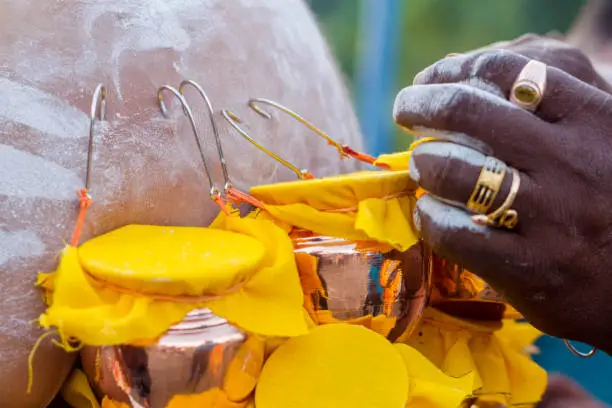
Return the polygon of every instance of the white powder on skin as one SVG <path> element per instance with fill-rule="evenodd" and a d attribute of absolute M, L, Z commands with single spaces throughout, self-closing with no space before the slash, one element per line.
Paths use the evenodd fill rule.
<path fill-rule="evenodd" d="M 42 255 L 46 249 L 45 245 L 37 234 L 32 231 L 24 230 L 4 231 L 0 230 L 0 266 L 12 259 L 21 257 Z"/>
<path fill-rule="evenodd" d="M 431 137 L 445 141 L 453 142 L 462 145 L 467 146 L 484 154 L 488 155 L 492 154 L 492 150 L 490 147 L 480 140 L 463 133 L 457 132 L 451 132 L 426 128 L 415 125 L 414 130 L 421 135 L 415 139 L 418 140 L 427 137 Z"/>
<path fill-rule="evenodd" d="M 506 96 L 502 91 L 497 85 L 489 81 L 477 77 L 473 77 L 466 80 L 460 81 L 460 83 L 474 87 L 490 93 L 505 100 Z"/>
<path fill-rule="evenodd" d="M 453 159 L 464 162 L 475 167 L 482 167 L 485 162 L 486 156 L 479 152 L 468 147 L 449 142 L 428 142 L 417 146 L 413 151 L 410 160 L 410 169 L 412 178 L 418 177 L 418 167 L 414 159 L 423 156 L 432 156 L 445 159 Z M 416 171 L 416 174 L 412 174 L 413 166 Z"/>
<path fill-rule="evenodd" d="M 77 190 L 85 182 L 73 172 L 55 163 L 38 156 L 0 144 L 0 174 L 7 174 L 11 177 L 0 177 L 0 196 L 5 196 L 17 198 L 40 198 L 56 200 L 75 200 Z"/>
<path fill-rule="evenodd" d="M 461 75 L 463 69 L 463 65 L 466 61 L 464 55 L 457 55 L 459 56 L 447 57 L 437 62 L 426 68 L 417 74 L 414 79 L 414 84 L 425 84 L 430 83 L 441 77 L 448 81 Z"/>
<path fill-rule="evenodd" d="M 395 100 L 394 107 L 394 116 L 397 120 L 401 112 L 412 112 L 422 117 L 426 120 L 431 120 L 436 117 L 448 115 L 448 112 L 458 111 L 460 105 L 467 103 L 487 103 L 514 110 L 519 108 L 507 100 L 501 98 L 483 90 L 464 84 L 433 84 L 429 85 L 416 85 L 405 88 L 399 93 Z"/>
<path fill-rule="evenodd" d="M 0 127 L 8 121 L 22 124 L 48 135 L 58 138 L 80 138 L 88 133 L 88 120 L 85 114 L 65 101 L 34 88 L 0 77 L 0 92 L 7 103 L 0 104 Z"/>
<path fill-rule="evenodd" d="M 0 379 L 11 379 L 26 366 L 27 355 L 37 334 L 30 322 L 42 308 L 38 293 L 33 287 L 36 271 L 53 271 L 57 261 L 56 255 L 71 234 L 78 212 L 76 189 L 84 187 L 90 102 L 96 85 L 102 81 L 108 90 L 107 121 L 96 125 L 91 189 L 94 203 L 89 209 L 82 241 L 128 223 L 172 225 L 206 225 L 218 210 L 208 197 L 208 188 L 189 122 L 175 104 L 170 118 L 163 117 L 156 103 L 155 92 L 163 84 L 177 86 L 183 78 L 196 80 L 206 89 L 216 110 L 230 108 L 243 118 L 254 138 L 278 151 L 281 155 L 320 176 L 357 169 L 354 160 L 342 160 L 326 142 L 284 114 L 274 112 L 272 121 L 263 119 L 248 108 L 247 101 L 253 97 L 266 97 L 290 106 L 338 140 L 360 150 L 359 130 L 348 96 L 325 43 L 305 3 L 298 0 L 142 0 L 72 1 L 12 0 L 3 5 L 0 20 L 11 34 L 1 45 L 0 89 L 9 101 L 16 100 L 20 105 L 0 107 L 0 123 L 8 124 L 0 135 L 0 226 L 14 235 L 1 240 L 19 239 L 28 254 L 3 261 L 0 310 Z M 239 187 L 294 178 L 293 174 L 267 156 L 255 150 L 216 115 L 231 177 Z M 190 96 L 207 155 L 217 183 L 223 180 L 208 118 L 196 96 Z M 41 348 L 35 363 L 39 374 L 35 391 L 49 390 L 62 376 L 38 368 L 53 352 Z M 19 406 L 21 394 L 8 393 Z M 36 235 L 47 247 L 42 246 L 28 231 Z M 33 403 L 44 407 L 45 400 Z"/>
<path fill-rule="evenodd" d="M 461 209 L 442 202 L 427 194 L 418 200 L 415 211 L 418 215 L 421 228 L 423 227 L 422 217 L 427 217 L 432 228 L 427 233 L 428 238 L 434 243 L 439 242 L 448 231 L 456 231 L 467 230 L 468 232 L 478 234 L 486 237 L 490 237 L 490 228 L 476 224 L 471 220 L 471 215 Z"/>

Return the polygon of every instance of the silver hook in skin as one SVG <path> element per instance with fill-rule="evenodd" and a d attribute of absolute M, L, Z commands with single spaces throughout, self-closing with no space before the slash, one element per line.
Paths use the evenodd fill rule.
<path fill-rule="evenodd" d="M 90 191 L 91 179 L 93 156 L 94 138 L 94 130 L 96 118 L 98 114 L 98 120 L 103 121 L 105 120 L 106 101 L 107 92 L 103 84 L 98 84 L 93 94 L 90 112 L 90 122 L 89 139 L 87 160 L 87 164 L 85 188 L 88 193 Z"/>
<path fill-rule="evenodd" d="M 163 85 L 158 89 L 157 96 L 159 105 L 163 115 L 169 117 L 168 112 L 163 97 L 164 91 L 167 91 L 174 95 L 179 101 L 185 114 L 188 118 L 190 122 L 202 160 L 203 166 L 210 185 L 210 196 L 215 202 L 221 195 L 220 191 L 215 184 L 211 174 L 205 154 L 201 144 L 200 138 L 194 118 L 190 107 L 181 93 L 174 88 L 168 85 Z"/>
<path fill-rule="evenodd" d="M 185 87 L 190 85 L 195 88 L 204 100 L 209 113 L 210 122 L 212 127 L 223 173 L 225 185 L 224 186 L 224 191 L 226 192 L 230 189 L 232 185 L 227 168 L 226 162 L 223 151 L 220 137 L 217 125 L 214 116 L 214 111 L 211 102 L 203 88 L 196 82 L 192 80 L 183 80 L 179 87 L 179 93 L 184 96 Z"/>
<path fill-rule="evenodd" d="M 244 122 L 235 114 L 227 109 L 222 110 L 222 114 L 226 120 L 230 123 L 230 125 L 248 141 L 253 145 L 271 157 L 276 160 L 295 173 L 300 180 L 309 179 L 313 178 L 311 174 L 306 170 L 301 170 L 292 164 L 285 160 L 254 140 L 248 133 L 239 126 L 239 124 Z"/>
<path fill-rule="evenodd" d="M 336 148 L 342 157 L 350 157 L 345 151 L 345 146 L 331 138 L 331 137 L 308 121 L 296 112 L 274 101 L 263 98 L 254 98 L 249 100 L 248 104 L 250 108 L 266 119 L 272 119 L 272 115 L 260 107 L 259 104 L 265 104 L 273 107 L 287 114 L 317 134 L 325 139 L 328 143 Z"/>

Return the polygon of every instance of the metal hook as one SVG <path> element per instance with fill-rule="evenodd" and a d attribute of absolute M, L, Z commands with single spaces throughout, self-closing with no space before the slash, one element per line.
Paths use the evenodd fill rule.
<path fill-rule="evenodd" d="M 598 349 L 594 347 L 589 351 L 585 353 L 578 350 L 573 346 L 569 340 L 565 339 L 563 339 L 563 341 L 567 349 L 574 355 L 580 358 L 584 358 L 585 359 L 593 357 L 596 353 L 597 353 Z"/>
<path fill-rule="evenodd" d="M 311 178 L 310 174 L 305 170 L 301 170 L 284 159 L 272 152 L 268 149 L 257 142 L 245 131 L 238 125 L 243 122 L 237 115 L 230 111 L 226 109 L 222 110 L 222 114 L 227 121 L 231 124 L 233 128 L 237 131 L 248 141 L 256 147 L 264 152 L 276 160 L 295 173 L 300 180 Z"/>
<path fill-rule="evenodd" d="M 179 87 L 179 93 L 184 96 L 184 90 L 186 86 L 190 85 L 194 87 L 203 98 L 209 112 L 209 116 L 213 131 L 223 173 L 225 183 L 224 188 L 226 192 L 232 185 L 227 168 L 226 160 L 224 156 L 220 137 L 217 125 L 214 116 L 214 111 L 211 102 L 203 88 L 196 82 L 192 80 L 183 80 Z"/>
<path fill-rule="evenodd" d="M 210 185 L 210 195 L 213 200 L 218 199 L 221 195 L 220 191 L 216 186 L 212 177 L 204 151 L 201 144 L 200 138 L 194 118 L 190 107 L 181 93 L 174 88 L 168 85 L 163 85 L 158 89 L 157 96 L 160 108 L 164 117 L 169 117 L 167 109 L 163 99 L 163 94 L 164 90 L 168 91 L 174 95 L 179 101 L 185 114 L 189 119 L 196 141 L 198 148 L 200 152 L 204 169 Z"/>
<path fill-rule="evenodd" d="M 249 100 L 248 105 L 261 116 L 267 119 L 272 119 L 272 115 L 258 106 L 258 103 L 269 105 L 289 115 L 304 125 L 317 134 L 325 139 L 328 143 L 336 148 L 342 157 L 351 157 L 345 150 L 345 146 L 331 138 L 331 137 L 308 121 L 291 109 L 271 100 L 263 98 L 254 98 Z"/>
<path fill-rule="evenodd" d="M 99 113 L 99 121 L 105 121 L 106 101 L 106 95 L 107 97 L 106 89 L 103 84 L 98 84 L 93 94 L 90 112 L 90 123 L 89 138 L 87 162 L 86 178 L 85 187 L 86 191 L 89 191 L 91 183 L 91 178 L 93 157 L 94 137 L 94 131 L 96 116 Z"/>

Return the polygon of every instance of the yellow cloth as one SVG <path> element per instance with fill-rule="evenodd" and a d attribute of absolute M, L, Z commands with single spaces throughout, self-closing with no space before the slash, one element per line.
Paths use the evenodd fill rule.
<path fill-rule="evenodd" d="M 250 192 L 254 197 L 263 202 L 269 214 L 279 221 L 323 235 L 343 238 L 354 241 L 375 241 L 399 250 L 406 250 L 417 242 L 417 236 L 411 220 L 415 202 L 416 184 L 410 179 L 407 171 L 369 171 L 318 179 L 306 180 L 253 187 Z"/>
<path fill-rule="evenodd" d="M 501 330 L 501 325 L 472 323 L 451 317 L 433 309 L 427 309 L 421 324 L 410 338 L 402 340 L 420 352 L 444 372 L 453 377 L 462 377 L 470 373 L 474 374 L 473 393 L 507 404 L 526 404 L 538 402 L 545 389 L 547 378 L 546 372 L 527 356 L 524 349 L 528 344 L 537 338 L 536 330 L 526 326 L 518 326 L 526 323 L 507 323 L 506 328 Z"/>
<path fill-rule="evenodd" d="M 76 369 L 72 371 L 70 376 L 63 386 L 60 394 L 64 401 L 72 408 L 101 408 L 92 390 L 85 374 L 80 370 Z"/>
<path fill-rule="evenodd" d="M 374 165 L 377 166 L 382 165 L 386 166 L 389 170 L 394 171 L 403 171 L 408 170 L 409 164 L 409 160 L 411 155 L 411 151 L 404 151 L 406 152 L 401 152 L 381 155 L 375 160 Z"/>
<path fill-rule="evenodd" d="M 69 338 L 76 339 L 87 345 L 108 345 L 134 343 L 140 340 L 156 339 L 172 325 L 182 320 L 187 313 L 196 308 L 209 308 L 216 314 L 250 332 L 272 336 L 295 336 L 308 332 L 303 310 L 303 297 L 293 255 L 292 244 L 286 233 L 272 222 L 224 215 L 217 220 L 215 229 L 179 227 L 127 226 L 90 241 L 78 249 L 70 246 L 64 249 L 60 264 L 53 278 L 43 275 L 39 282 L 45 287 L 52 287 L 51 304 L 39 320 L 44 328 L 56 327 L 66 347 Z M 199 294 L 212 296 L 197 300 L 175 296 L 184 294 L 193 296 Z M 158 297 L 167 294 L 168 298 Z"/>
<path fill-rule="evenodd" d="M 439 408 L 457 408 L 466 398 L 470 396 L 473 390 L 474 374 L 470 373 L 460 378 L 455 378 L 448 375 L 434 365 L 424 356 L 415 349 L 405 344 L 397 343 L 395 347 L 402 357 L 407 368 L 409 380 L 409 392 L 408 401 L 406 405 L 407 408 L 413 408 L 431 406 Z"/>

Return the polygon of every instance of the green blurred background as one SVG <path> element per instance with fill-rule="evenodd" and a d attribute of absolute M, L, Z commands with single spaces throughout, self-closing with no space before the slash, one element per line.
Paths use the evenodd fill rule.
<path fill-rule="evenodd" d="M 400 0 L 402 18 L 397 41 L 399 65 L 396 69 L 395 87 L 396 91 L 411 83 L 415 73 L 451 52 L 462 52 L 501 40 L 509 40 L 528 32 L 543 34 L 553 31 L 566 32 L 583 5 L 584 0 Z M 362 50 L 359 31 L 361 22 L 360 7 L 363 3 L 358 0 L 309 0 L 310 5 L 318 17 L 322 28 L 343 71 L 353 86 L 352 92 L 357 100 L 360 90 L 355 86 L 357 69 Z M 404 135 L 397 132 L 393 135 L 393 148 L 398 149 L 406 148 L 411 141 Z M 378 0 L 382 3 L 388 0 Z"/>

